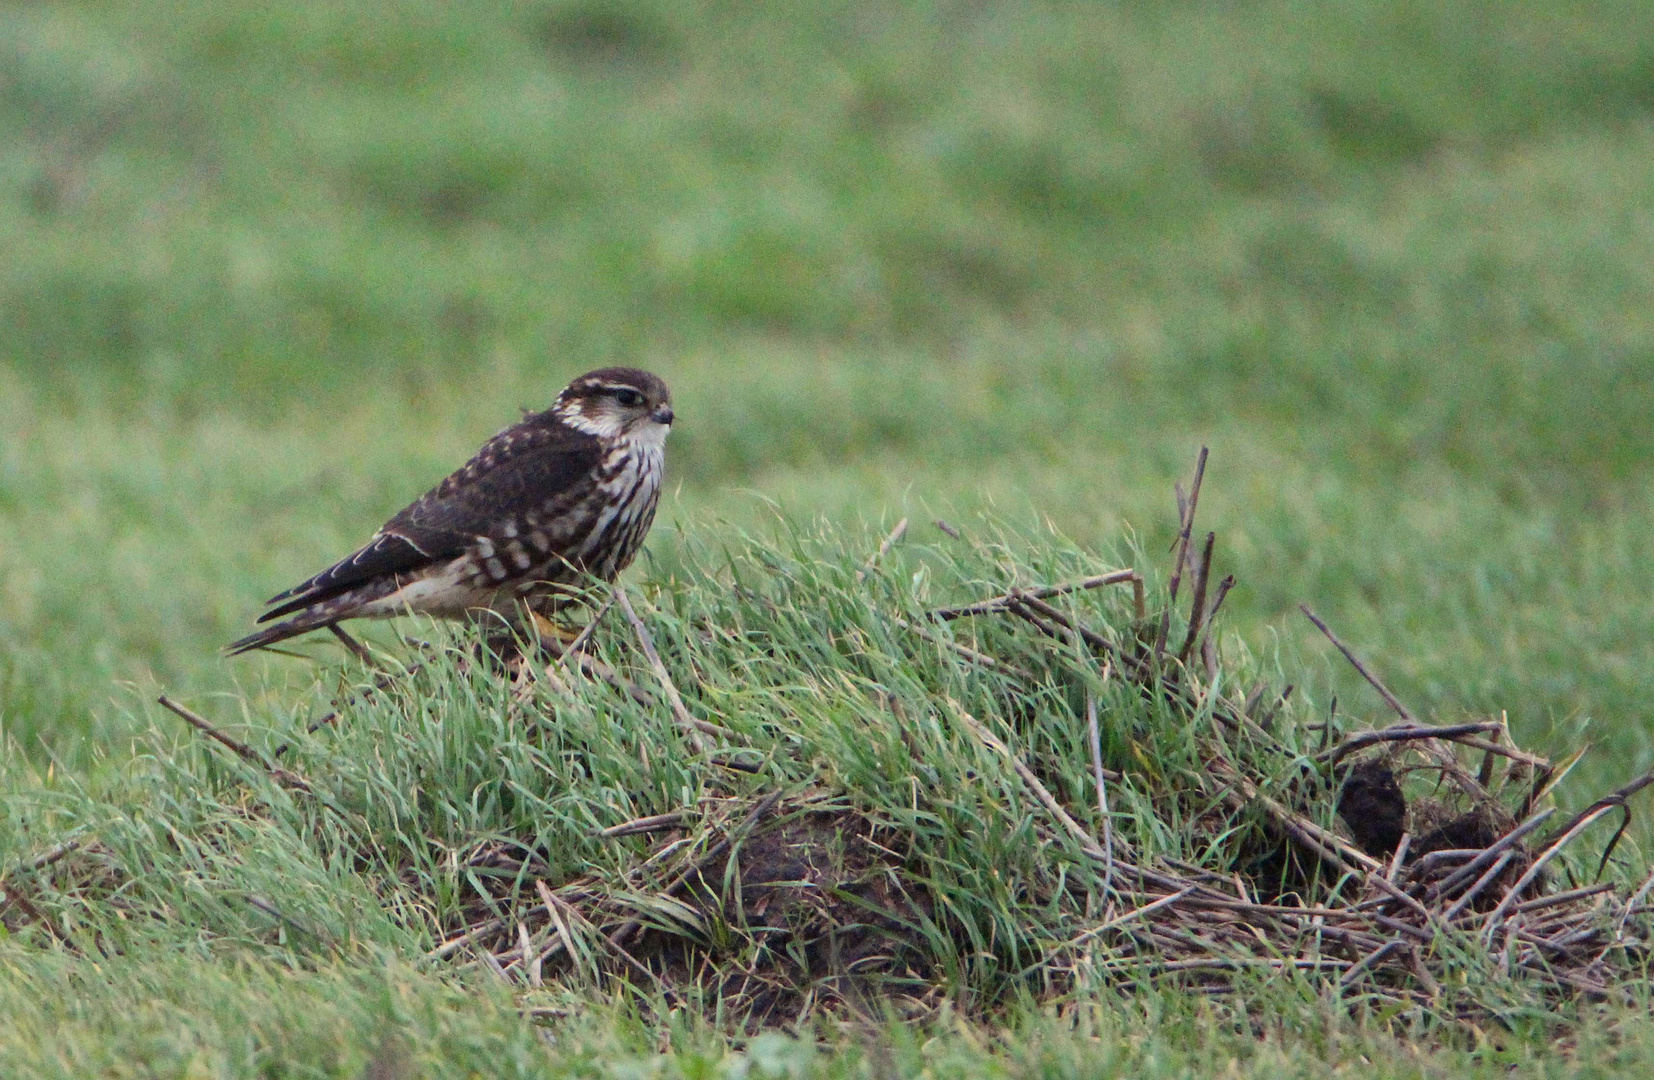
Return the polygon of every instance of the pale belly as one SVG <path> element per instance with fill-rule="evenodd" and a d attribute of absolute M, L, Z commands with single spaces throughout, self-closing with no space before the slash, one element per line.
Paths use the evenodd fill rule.
<path fill-rule="evenodd" d="M 512 622 L 519 621 L 525 603 L 544 614 L 548 598 L 571 591 L 557 583 L 555 573 L 549 566 L 504 585 L 478 585 L 473 562 L 462 557 L 426 577 L 408 583 L 390 594 L 365 604 L 359 611 L 359 617 L 388 618 L 413 613 L 452 619 L 468 618 L 480 613 L 492 612 Z"/>

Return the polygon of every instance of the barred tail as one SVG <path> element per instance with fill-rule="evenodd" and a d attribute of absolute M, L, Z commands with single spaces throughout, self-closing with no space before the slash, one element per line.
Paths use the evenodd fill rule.
<path fill-rule="evenodd" d="M 262 648 L 316 629 L 326 628 L 346 619 L 387 614 L 383 611 L 365 611 L 373 602 L 395 593 L 401 583 L 394 577 L 384 577 L 339 592 L 314 591 L 283 603 L 260 616 L 259 623 L 286 615 L 292 616 L 225 646 L 225 651 L 231 656 Z"/>

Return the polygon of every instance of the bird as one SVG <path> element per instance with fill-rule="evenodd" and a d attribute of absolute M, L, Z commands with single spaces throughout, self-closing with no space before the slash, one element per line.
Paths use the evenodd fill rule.
<path fill-rule="evenodd" d="M 540 628 L 592 578 L 611 583 L 634 559 L 655 517 L 663 473 L 665 440 L 674 419 L 669 388 L 657 375 L 633 367 L 606 367 L 574 378 L 546 411 L 526 413 L 521 421 L 497 433 L 461 468 L 392 517 L 357 551 L 303 582 L 272 597 L 257 622 L 280 621 L 225 646 L 231 656 L 263 648 L 316 629 L 334 629 L 342 619 L 391 617 L 408 613 L 460 619 L 496 614 L 512 626 Z"/>

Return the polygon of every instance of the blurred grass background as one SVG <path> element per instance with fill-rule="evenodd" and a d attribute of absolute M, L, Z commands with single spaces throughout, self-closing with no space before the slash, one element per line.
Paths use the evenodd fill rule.
<path fill-rule="evenodd" d="M 674 385 L 680 418 L 668 456 L 673 488 L 652 543 L 656 574 L 669 571 L 677 530 L 784 514 L 878 521 L 995 509 L 1107 548 L 1127 526 L 1156 544 L 1171 534 L 1170 486 L 1205 441 L 1215 452 L 1202 509 L 1241 585 L 1228 603 L 1232 632 L 1326 654 L 1289 612 L 1309 600 L 1425 714 L 1508 709 L 1520 735 L 1555 750 L 1587 727 L 1610 779 L 1654 762 L 1647 706 L 1654 689 L 1654 8 L 1644 3 L 1430 2 L 771 4 L 224 3 L 25 3 L 0 6 L 0 684 L 0 724 L 22 754 L 80 769 L 123 746 L 122 681 L 198 695 L 291 660 L 224 662 L 214 649 L 246 628 L 263 598 L 337 557 L 526 407 L 542 407 L 571 374 L 612 362 L 650 366 Z M 1319 670 L 1363 709 L 1377 702 L 1326 663 Z"/>

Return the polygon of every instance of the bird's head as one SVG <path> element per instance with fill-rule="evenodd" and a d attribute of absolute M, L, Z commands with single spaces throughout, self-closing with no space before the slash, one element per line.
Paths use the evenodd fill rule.
<path fill-rule="evenodd" d="M 560 393 L 552 411 L 564 422 L 589 434 L 608 439 L 624 437 L 652 441 L 663 440 L 674 418 L 669 388 L 654 374 L 639 369 L 616 367 L 596 370 L 576 378 Z"/>

